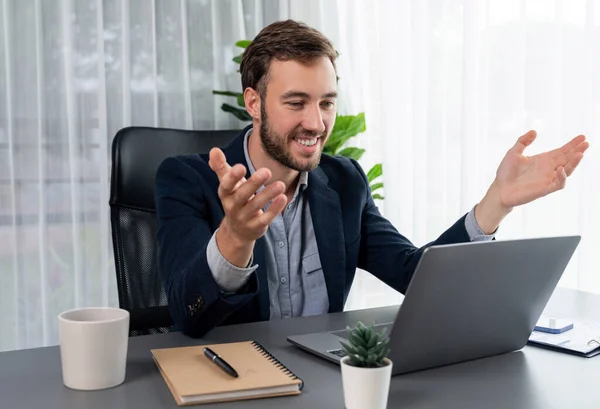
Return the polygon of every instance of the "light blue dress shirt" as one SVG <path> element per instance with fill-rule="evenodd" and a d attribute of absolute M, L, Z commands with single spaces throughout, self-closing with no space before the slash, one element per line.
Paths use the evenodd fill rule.
<path fill-rule="evenodd" d="M 304 192 L 308 184 L 308 172 L 301 172 L 294 196 L 283 212 L 274 219 L 265 235 L 266 249 L 265 260 L 269 286 L 270 302 L 270 318 L 275 319 L 314 315 L 327 313 L 329 308 L 328 295 L 316 241 L 309 204 Z M 251 260 L 248 268 L 240 268 L 230 263 L 220 252 L 217 245 L 215 232 L 208 243 L 207 252 L 207 261 L 213 277 L 224 292 L 235 292 L 243 286 L 258 266 Z M 471 241 L 491 241 L 494 235 L 486 235 L 480 228 L 475 220 L 474 206 L 465 219 L 465 226 Z M 248 153 L 248 140 L 252 132 L 251 128 L 246 134 L 244 140 L 244 154 L 251 176 L 255 170 Z"/>

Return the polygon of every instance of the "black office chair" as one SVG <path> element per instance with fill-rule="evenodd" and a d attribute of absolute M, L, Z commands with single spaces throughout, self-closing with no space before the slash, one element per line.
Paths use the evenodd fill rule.
<path fill-rule="evenodd" d="M 238 134 L 238 130 L 208 131 L 197 131 L 139 127 L 129 127 L 121 130 L 115 135 L 112 145 L 112 168 L 110 201 L 112 234 L 119 301 L 120 307 L 130 312 L 130 336 L 167 332 L 172 329 L 173 323 L 169 312 L 167 298 L 163 288 L 158 269 L 158 248 L 156 239 L 157 225 L 155 203 L 155 173 L 161 162 L 167 157 L 189 153 L 205 153 L 215 146 L 224 147 Z"/>

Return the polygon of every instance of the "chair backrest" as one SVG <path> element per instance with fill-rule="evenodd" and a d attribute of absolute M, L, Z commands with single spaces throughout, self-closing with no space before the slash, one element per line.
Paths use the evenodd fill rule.
<path fill-rule="evenodd" d="M 121 130 L 115 135 L 112 145 L 112 164 L 110 200 L 112 236 L 120 307 L 130 312 L 130 336 L 170 331 L 172 324 L 166 296 L 163 288 L 158 268 L 157 224 L 154 192 L 156 170 L 163 160 L 171 156 L 192 153 L 207 153 L 213 146 L 224 147 L 238 134 L 239 130 L 207 131 L 197 131 L 139 127 L 129 127 Z"/>

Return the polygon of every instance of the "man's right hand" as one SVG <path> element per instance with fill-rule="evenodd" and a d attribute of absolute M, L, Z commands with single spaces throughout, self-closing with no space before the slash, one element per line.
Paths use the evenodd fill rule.
<path fill-rule="evenodd" d="M 224 257 L 235 266 L 246 267 L 250 260 L 255 241 L 264 235 L 273 219 L 284 209 L 287 203 L 287 198 L 284 193 L 285 187 L 284 182 L 278 181 L 269 184 L 257 195 L 256 191 L 271 179 L 271 171 L 265 168 L 259 169 L 246 181 L 245 177 L 246 171 L 244 165 L 238 164 L 232 167 L 227 163 L 224 153 L 218 148 L 213 148 L 210 152 L 209 166 L 217 174 L 220 184 L 218 191 L 225 215 L 217 232 L 216 239 L 219 250 Z M 272 202 L 266 211 L 261 210 L 270 202 Z"/>

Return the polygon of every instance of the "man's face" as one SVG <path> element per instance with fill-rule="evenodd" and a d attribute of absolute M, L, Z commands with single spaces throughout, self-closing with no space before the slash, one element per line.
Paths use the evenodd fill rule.
<path fill-rule="evenodd" d="M 261 115 L 260 132 L 263 149 L 271 157 L 285 166 L 298 171 L 310 171 L 317 167 L 325 144 L 331 132 L 336 116 L 337 83 L 335 70 L 328 58 L 323 57 L 308 65 L 293 61 L 271 61 L 266 96 L 261 103 Z"/>

